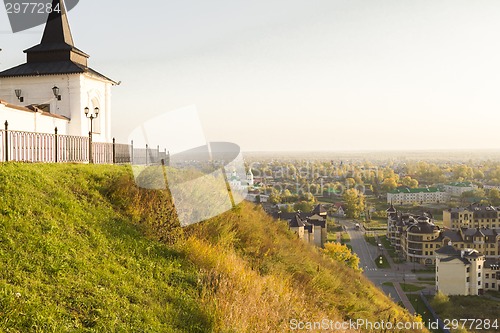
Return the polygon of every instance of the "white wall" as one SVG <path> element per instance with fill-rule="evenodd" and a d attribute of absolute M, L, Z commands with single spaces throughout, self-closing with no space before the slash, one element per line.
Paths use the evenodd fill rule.
<path fill-rule="evenodd" d="M 8 107 L 5 105 L 0 103 L 0 129 L 4 129 L 4 124 L 7 120 L 9 125 L 9 130 L 16 131 L 36 132 L 53 134 L 56 126 L 58 129 L 58 133 L 62 135 L 68 134 L 68 120 L 60 119 L 48 116 L 44 116 L 40 113 L 33 112 L 29 110 L 24 111 Z"/>
<path fill-rule="evenodd" d="M 466 282 L 466 280 L 469 275 L 466 271 L 467 267 L 463 262 L 458 259 L 450 261 L 444 262 L 439 259 L 442 259 L 438 256 L 436 259 L 437 272 L 436 273 L 436 288 L 444 294 L 447 295 L 469 295 L 469 283 Z"/>
<path fill-rule="evenodd" d="M 4 78 L 0 79 L 0 99 L 12 104 L 23 106 L 35 104 L 50 104 L 51 113 L 71 118 L 67 130 L 69 135 L 87 136 L 90 129 L 90 120 L 85 117 L 83 108 L 88 107 L 92 110 L 98 106 L 100 110 L 100 115 L 94 122 L 94 126 L 97 130 L 93 137 L 95 142 L 111 142 L 112 138 L 111 129 L 111 83 L 83 74 L 66 74 L 62 75 L 52 75 Z M 61 101 L 56 100 L 52 90 L 55 85 L 60 89 Z M 19 102 L 15 94 L 15 89 L 22 89 L 23 103 Z M 52 127 L 50 133 L 54 132 Z"/>

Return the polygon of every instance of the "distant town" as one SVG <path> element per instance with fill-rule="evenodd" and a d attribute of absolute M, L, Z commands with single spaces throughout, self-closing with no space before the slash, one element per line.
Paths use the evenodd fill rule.
<path fill-rule="evenodd" d="M 481 296 L 483 302 L 492 302 L 494 310 L 500 306 L 500 162 L 493 160 L 426 160 L 384 161 L 325 159 L 308 160 L 298 158 L 276 159 L 255 157 L 247 161 L 247 173 L 244 181 L 233 177 L 231 186 L 246 185 L 249 190 L 247 199 L 260 205 L 277 220 L 286 221 L 291 231 L 304 241 L 320 248 L 332 243 L 344 245 L 359 257 L 359 267 L 365 275 L 392 297 L 410 310 L 432 320 L 432 313 L 439 317 L 432 304 L 439 310 L 439 297 L 459 297 Z"/>

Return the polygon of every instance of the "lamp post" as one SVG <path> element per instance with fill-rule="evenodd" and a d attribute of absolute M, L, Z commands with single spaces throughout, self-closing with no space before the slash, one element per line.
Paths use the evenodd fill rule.
<path fill-rule="evenodd" d="M 92 141 L 93 127 L 93 120 L 97 118 L 99 114 L 99 108 L 97 107 L 94 108 L 94 112 L 90 114 L 90 109 L 87 107 L 84 109 L 85 115 L 90 121 L 89 141 L 89 163 L 93 163 Z"/>
<path fill-rule="evenodd" d="M 415 266 L 416 256 L 416 250 L 411 251 L 413 252 L 413 272 L 417 271 L 416 270 Z"/>

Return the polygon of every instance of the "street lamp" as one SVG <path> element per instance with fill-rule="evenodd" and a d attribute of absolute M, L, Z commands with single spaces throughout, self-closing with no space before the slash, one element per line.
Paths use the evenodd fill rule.
<path fill-rule="evenodd" d="M 90 109 L 86 106 L 84 110 L 85 115 L 90 121 L 89 141 L 89 163 L 93 163 L 92 141 L 93 129 L 93 120 L 97 118 L 99 114 L 99 108 L 97 107 L 94 108 L 94 112 L 90 114 Z"/>
<path fill-rule="evenodd" d="M 416 270 L 415 266 L 416 256 L 416 250 L 411 251 L 413 252 L 413 272 L 417 271 Z"/>

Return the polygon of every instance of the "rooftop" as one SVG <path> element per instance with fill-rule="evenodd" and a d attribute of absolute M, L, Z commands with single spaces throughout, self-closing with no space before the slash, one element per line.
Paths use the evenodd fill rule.
<path fill-rule="evenodd" d="M 390 191 L 389 193 L 393 194 L 404 193 L 433 193 L 440 192 L 440 190 L 439 189 L 435 187 L 417 188 L 401 187 L 399 187 L 394 190 Z"/>

